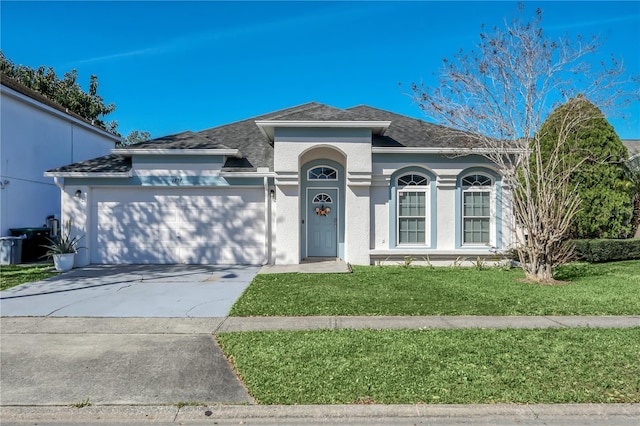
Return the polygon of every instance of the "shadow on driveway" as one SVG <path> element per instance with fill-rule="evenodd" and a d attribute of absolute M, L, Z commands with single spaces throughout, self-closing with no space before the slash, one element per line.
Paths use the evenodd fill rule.
<path fill-rule="evenodd" d="M 59 316 L 108 317 L 215 317 L 226 316 L 230 308 L 260 269 L 256 266 L 176 265 L 95 265 L 77 269 L 42 281 L 25 284 L 0 292 L 0 309 L 3 316 Z"/>

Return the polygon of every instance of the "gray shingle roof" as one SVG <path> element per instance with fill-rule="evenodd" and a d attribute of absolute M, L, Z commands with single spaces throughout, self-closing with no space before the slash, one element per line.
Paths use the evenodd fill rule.
<path fill-rule="evenodd" d="M 72 172 L 77 173 L 127 173 L 131 168 L 131 159 L 132 158 L 117 154 L 108 155 L 88 160 L 72 164 L 49 170 L 49 172 L 64 173 Z"/>
<path fill-rule="evenodd" d="M 372 143 L 374 147 L 406 147 L 455 148 L 468 147 L 471 143 L 469 139 L 461 137 L 459 133 L 454 133 L 448 128 L 421 120 L 383 110 L 364 105 L 349 108 L 348 110 L 357 114 L 367 120 L 391 121 L 391 124 L 382 136 L 374 135 Z"/>
<path fill-rule="evenodd" d="M 302 121 L 391 121 L 391 124 L 383 136 L 374 135 L 373 146 L 378 147 L 461 147 L 468 142 L 462 139 L 452 139 L 446 128 L 413 118 L 366 106 L 358 106 L 347 109 L 341 109 L 318 103 L 312 102 L 236 122 L 196 132 L 187 131 L 155 139 L 135 145 L 135 149 L 238 149 L 244 158 L 228 158 L 223 168 L 224 171 L 254 171 L 258 168 L 267 168 L 273 171 L 273 146 L 259 129 L 255 122 L 263 120 Z M 103 172 L 109 170 L 109 161 L 113 161 L 112 171 L 121 171 L 131 166 L 131 160 L 125 161 L 124 157 L 112 155 L 62 167 L 51 171 L 90 171 Z"/>
<path fill-rule="evenodd" d="M 291 110 L 286 110 L 269 114 L 267 119 L 271 120 L 294 121 L 366 121 L 371 119 L 359 115 L 358 113 L 347 109 L 341 109 L 313 102 L 296 107 Z"/>
<path fill-rule="evenodd" d="M 129 148 L 142 149 L 219 149 L 229 149 L 230 147 L 212 140 L 200 133 L 195 133 L 190 131 L 183 132 L 158 138 L 133 145 Z"/>

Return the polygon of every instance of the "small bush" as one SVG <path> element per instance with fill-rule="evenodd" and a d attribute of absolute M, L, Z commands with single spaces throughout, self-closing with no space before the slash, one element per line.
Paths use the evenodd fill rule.
<path fill-rule="evenodd" d="M 629 260 L 640 259 L 640 239 L 636 238 L 634 239 L 596 239 L 574 240 L 575 246 L 575 252 L 579 259 L 585 261 L 593 263 Z"/>

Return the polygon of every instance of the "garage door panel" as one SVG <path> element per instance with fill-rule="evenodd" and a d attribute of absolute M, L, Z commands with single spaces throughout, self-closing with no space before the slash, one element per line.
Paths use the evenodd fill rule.
<path fill-rule="evenodd" d="M 201 243 L 216 243 L 224 242 L 225 236 L 220 233 L 221 226 L 209 224 L 182 224 L 180 230 L 179 234 L 183 244 L 189 244 L 190 242 Z"/>
<path fill-rule="evenodd" d="M 126 240 L 131 246 L 142 245 L 150 245 L 154 243 L 171 246 L 174 245 L 179 245 L 179 234 L 177 230 L 173 229 L 155 227 L 151 227 L 146 229 L 137 230 L 133 232 L 129 232 L 126 236 Z"/>
<path fill-rule="evenodd" d="M 191 264 L 202 264 L 211 263 L 210 259 L 219 259 L 219 247 L 215 245 L 198 244 L 192 247 L 181 246 L 180 251 L 180 256 L 184 263 Z"/>
<path fill-rule="evenodd" d="M 158 263 L 231 264 L 235 263 L 258 264 L 264 260 L 264 240 L 265 236 L 264 213 L 264 194 L 262 189 L 244 189 L 241 194 L 233 194 L 231 189 L 159 188 L 94 190 L 93 218 L 96 231 L 93 238 L 92 263 Z"/>
<path fill-rule="evenodd" d="M 178 223 L 178 212 L 176 207 L 172 207 L 162 206 L 156 203 L 143 204 L 141 203 L 130 203 L 128 204 L 122 204 L 115 206 L 101 206 L 101 210 L 111 215 L 118 218 L 120 222 L 124 223 L 131 227 L 146 226 L 153 223 Z"/>
<path fill-rule="evenodd" d="M 244 261 L 240 263 L 251 264 L 259 264 L 263 259 L 264 248 L 260 246 L 247 246 L 239 247 L 225 246 L 220 248 L 219 258 L 221 259 L 221 263 L 233 263 L 232 260 L 240 258 Z"/>
<path fill-rule="evenodd" d="M 180 223 L 214 223 L 219 221 L 225 217 L 224 213 L 217 209 L 186 209 L 186 208 L 178 212 L 177 217 Z"/>
<path fill-rule="evenodd" d="M 104 244 L 98 247 L 98 252 L 102 259 L 104 259 L 103 263 L 120 264 L 124 263 L 143 264 L 166 264 L 179 263 L 179 248 L 175 247 L 152 245 L 139 245 L 131 246 L 123 242 L 113 242 Z"/>

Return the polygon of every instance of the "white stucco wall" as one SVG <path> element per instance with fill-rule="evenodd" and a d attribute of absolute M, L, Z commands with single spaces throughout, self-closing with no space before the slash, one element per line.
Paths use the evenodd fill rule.
<path fill-rule="evenodd" d="M 370 242 L 369 234 L 371 229 L 370 224 L 370 201 L 369 194 L 371 189 L 367 186 L 351 186 L 347 185 L 346 198 L 345 231 L 345 260 L 351 264 L 360 265 L 368 265 L 370 262 L 369 258 Z"/>
<path fill-rule="evenodd" d="M 422 251 L 423 255 L 434 251 L 452 253 L 456 252 L 463 253 L 456 240 L 456 231 L 461 225 L 461 221 L 456 210 L 456 203 L 460 204 L 460 194 L 456 187 L 458 178 L 461 173 L 476 166 L 491 169 L 484 159 L 477 158 L 477 163 L 465 156 L 459 159 L 443 157 L 440 159 L 432 158 L 428 161 L 418 161 L 417 156 L 415 162 L 405 161 L 377 161 L 373 163 L 372 216 L 372 230 L 371 243 L 374 250 L 381 252 L 391 252 L 395 242 L 389 240 L 393 234 L 390 230 L 390 213 L 392 209 L 390 205 L 390 179 L 392 174 L 401 169 L 411 166 L 422 167 L 435 175 L 437 179 L 429 184 L 436 186 L 436 197 L 433 201 L 437 203 L 436 226 L 436 246 Z M 513 245 L 512 223 L 513 217 L 509 200 L 510 193 L 508 188 L 502 187 L 502 204 L 500 213 L 502 217 L 502 225 L 499 233 L 495 232 L 497 225 L 494 218 L 492 225 L 492 244 L 497 245 L 499 237 L 503 250 Z M 492 203 L 496 206 L 496 194 L 495 188 L 492 197 Z M 419 252 L 415 250 L 406 250 L 414 254 Z"/>
<path fill-rule="evenodd" d="M 362 128 L 351 129 L 335 128 L 276 128 L 274 146 L 274 170 L 276 174 L 277 199 L 276 204 L 276 231 L 277 237 L 276 264 L 295 264 L 300 262 L 301 224 L 299 199 L 301 179 L 299 175 L 301 168 L 310 161 L 326 159 L 334 161 L 342 165 L 346 171 L 345 182 L 344 205 L 345 215 L 344 260 L 353 264 L 369 264 L 370 204 L 369 190 L 371 178 L 371 130 Z"/>
<path fill-rule="evenodd" d="M 299 198 L 299 190 L 297 186 L 291 185 L 284 185 L 276 179 L 276 191 L 274 227 L 274 238 L 272 244 L 272 255 L 276 264 L 295 264 L 299 263 L 299 256 L 300 238 L 299 231 L 300 227 Z"/>
<path fill-rule="evenodd" d="M 106 133 L 68 115 L 42 104 L 0 84 L 0 181 L 2 185 L 0 192 L 0 236 L 9 235 L 9 228 L 43 226 L 48 215 L 61 215 L 60 190 L 54 183 L 52 178 L 42 177 L 45 171 L 68 164 L 108 154 L 114 148 L 117 138 Z"/>
<path fill-rule="evenodd" d="M 65 186 L 63 191 L 60 190 L 63 209 L 61 213 L 61 227 L 65 227 L 70 223 L 72 227 L 68 230 L 71 236 L 83 236 L 79 244 L 80 248 L 75 257 L 75 267 L 84 266 L 90 264 L 90 241 L 92 227 L 90 211 L 91 201 L 91 188 L 86 186 L 69 185 L 71 186 Z M 80 197 L 74 196 L 78 190 L 81 191 Z"/>

